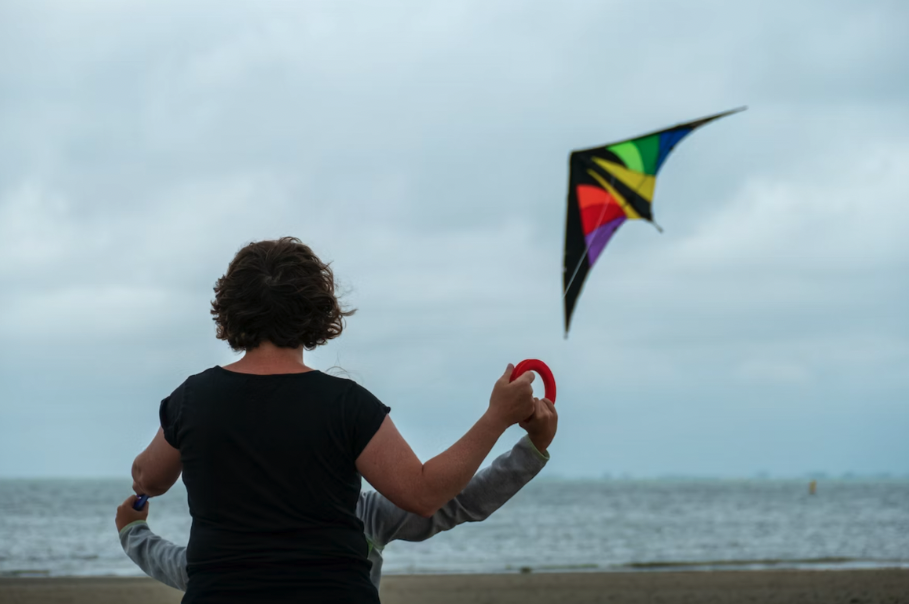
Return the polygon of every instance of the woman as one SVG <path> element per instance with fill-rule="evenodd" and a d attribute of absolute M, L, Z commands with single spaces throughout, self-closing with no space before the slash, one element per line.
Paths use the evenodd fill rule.
<path fill-rule="evenodd" d="M 191 376 L 160 404 L 161 427 L 152 442 L 133 464 L 134 491 L 151 495 L 164 494 L 183 472 L 193 522 L 187 552 L 188 588 L 183 602 L 327 602 L 378 603 L 378 594 L 369 579 L 368 547 L 355 510 L 362 476 L 397 506 L 428 517 L 463 489 L 506 427 L 532 416 L 534 408 L 530 372 L 510 383 L 511 364 L 495 384 L 487 411 L 457 443 L 425 464 L 419 461 L 388 415 L 389 409 L 358 384 L 313 370 L 304 364 L 303 353 L 341 335 L 345 315 L 335 296 L 332 271 L 300 239 L 255 242 L 240 250 L 216 285 L 212 309 L 218 337 L 245 354 L 239 361 Z"/>

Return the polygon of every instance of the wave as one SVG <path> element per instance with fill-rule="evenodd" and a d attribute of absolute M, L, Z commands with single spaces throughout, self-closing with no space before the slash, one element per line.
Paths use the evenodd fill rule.
<path fill-rule="evenodd" d="M 16 570 L 0 571 L 0 578 L 42 578 L 51 576 L 52 574 L 49 570 L 39 569 L 29 570 L 31 569 L 18 569 Z"/>
<path fill-rule="evenodd" d="M 603 564 L 589 563 L 526 565 L 519 566 L 509 565 L 499 569 L 453 569 L 442 566 L 430 568 L 407 568 L 387 569 L 383 574 L 390 575 L 413 574 L 468 574 L 476 572 L 483 574 L 518 573 L 627 572 L 658 572 L 725 571 L 744 570 L 749 571 L 772 570 L 845 570 L 895 568 L 909 568 L 909 559 L 888 559 L 837 557 L 820 557 L 816 558 L 746 559 L 671 561 L 652 561 L 615 564 Z"/>
<path fill-rule="evenodd" d="M 823 569 L 909 567 L 909 560 L 901 559 L 884 559 L 841 557 L 820 557 L 818 558 L 765 559 L 754 559 L 691 561 L 657 561 L 633 562 L 611 566 L 617 570 L 667 570 L 724 570 L 747 569 L 800 568 L 810 568 Z"/>

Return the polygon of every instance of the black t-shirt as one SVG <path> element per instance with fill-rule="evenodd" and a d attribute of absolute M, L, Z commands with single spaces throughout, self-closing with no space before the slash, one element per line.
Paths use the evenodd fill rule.
<path fill-rule="evenodd" d="M 351 381 L 315 371 L 299 374 L 260 375 L 242 374 L 215 367 L 189 378 L 161 403 L 160 419 L 166 441 L 180 451 L 192 522 L 187 554 L 189 584 L 183 603 L 220 602 L 323 602 L 378 603 L 378 593 L 369 580 L 368 548 L 361 521 L 354 514 L 362 483 L 354 462 L 381 425 L 389 409 L 364 388 Z"/>

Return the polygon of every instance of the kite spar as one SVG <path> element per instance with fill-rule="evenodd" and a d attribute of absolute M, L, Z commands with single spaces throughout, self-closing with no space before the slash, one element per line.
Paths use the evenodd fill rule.
<path fill-rule="evenodd" d="M 572 314 L 588 273 L 617 229 L 628 219 L 645 219 L 662 232 L 653 220 L 652 205 L 656 175 L 670 152 L 684 137 L 697 128 L 722 117 L 742 111 L 746 108 L 742 107 L 634 138 L 595 148 L 575 151 L 570 154 L 570 163 L 567 219 L 563 267 L 563 296 L 565 316 L 565 338 L 568 333 Z"/>

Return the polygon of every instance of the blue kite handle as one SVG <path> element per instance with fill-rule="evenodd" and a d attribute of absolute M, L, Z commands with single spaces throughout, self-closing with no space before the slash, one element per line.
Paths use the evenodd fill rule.
<path fill-rule="evenodd" d="M 150 496 L 142 494 L 144 495 L 139 495 L 133 505 L 133 509 L 137 511 L 141 511 L 144 507 Z"/>

